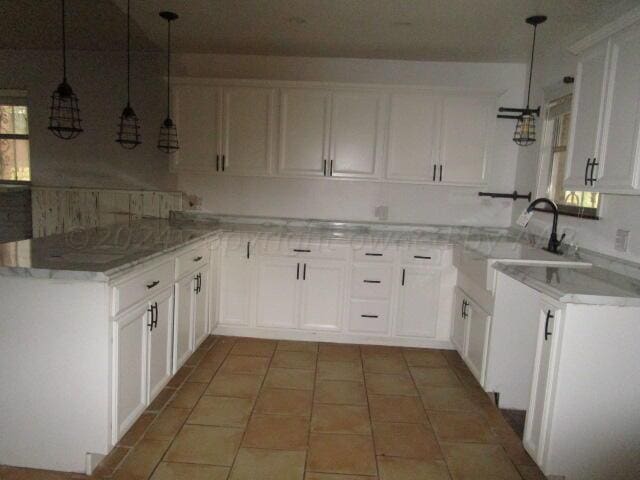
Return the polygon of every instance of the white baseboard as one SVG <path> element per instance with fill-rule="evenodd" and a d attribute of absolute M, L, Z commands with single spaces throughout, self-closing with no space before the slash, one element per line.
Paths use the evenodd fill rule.
<path fill-rule="evenodd" d="M 452 350 L 455 346 L 449 341 L 415 337 L 386 337 L 338 332 L 325 332 L 298 330 L 239 326 L 224 325 L 218 324 L 213 330 L 213 335 L 219 335 L 284 340 L 310 341 L 375 345 L 444 349 Z"/>

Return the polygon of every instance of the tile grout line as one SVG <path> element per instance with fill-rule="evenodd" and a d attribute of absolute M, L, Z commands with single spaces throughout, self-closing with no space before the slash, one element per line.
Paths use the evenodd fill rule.
<path fill-rule="evenodd" d="M 314 378 L 312 391 L 311 404 L 311 412 L 308 423 L 307 436 L 307 444 L 305 457 L 305 461 L 303 473 L 303 480 L 306 476 L 307 468 L 309 463 L 310 451 L 310 442 L 313 414 L 315 402 L 316 388 L 316 384 L 318 376 L 318 368 L 319 356 L 320 344 L 316 343 L 315 353 L 314 372 Z"/>

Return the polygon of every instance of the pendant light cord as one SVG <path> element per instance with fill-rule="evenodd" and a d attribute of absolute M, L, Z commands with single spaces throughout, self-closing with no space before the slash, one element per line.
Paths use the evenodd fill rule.
<path fill-rule="evenodd" d="M 127 0 L 127 107 L 130 107 L 130 0 Z"/>
<path fill-rule="evenodd" d="M 536 37 L 537 25 L 534 25 L 533 41 L 532 45 L 531 54 L 530 64 L 529 79 L 528 91 L 526 109 L 529 110 L 530 103 L 530 99 L 531 85 L 533 68 Z"/>
<path fill-rule="evenodd" d="M 167 118 L 170 118 L 170 72 L 171 50 L 171 20 L 168 20 L 168 25 L 167 58 Z"/>
<path fill-rule="evenodd" d="M 65 0 L 61 0 L 62 10 L 62 43 L 63 65 L 63 79 L 66 83 L 66 39 L 65 16 Z"/>

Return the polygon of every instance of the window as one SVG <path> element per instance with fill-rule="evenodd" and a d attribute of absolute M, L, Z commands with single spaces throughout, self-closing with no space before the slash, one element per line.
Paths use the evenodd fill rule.
<path fill-rule="evenodd" d="M 0 181 L 19 182 L 29 182 L 31 178 L 29 144 L 28 113 L 25 96 L 0 91 Z"/>
<path fill-rule="evenodd" d="M 571 120 L 571 94 L 550 102 L 547 106 L 542 148 L 542 172 L 539 193 L 552 199 L 558 206 L 560 213 L 585 218 L 597 219 L 600 196 L 598 192 L 593 192 L 566 190 L 564 186 L 564 181 L 567 158 L 567 150 Z"/>

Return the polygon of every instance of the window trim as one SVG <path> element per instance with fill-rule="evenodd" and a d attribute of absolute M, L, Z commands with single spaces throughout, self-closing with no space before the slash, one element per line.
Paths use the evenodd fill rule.
<path fill-rule="evenodd" d="M 0 89 L 0 104 L 4 105 L 23 106 L 30 110 L 28 99 L 28 93 L 26 90 L 8 89 Z M 18 180 L 4 179 L 0 178 L 0 185 L 11 186 L 29 186 L 32 184 L 32 180 Z M 0 139 L 15 140 L 27 140 L 30 144 L 30 133 L 24 134 L 13 134 L 0 133 Z M 29 167 L 31 170 L 31 155 L 29 155 Z"/>

